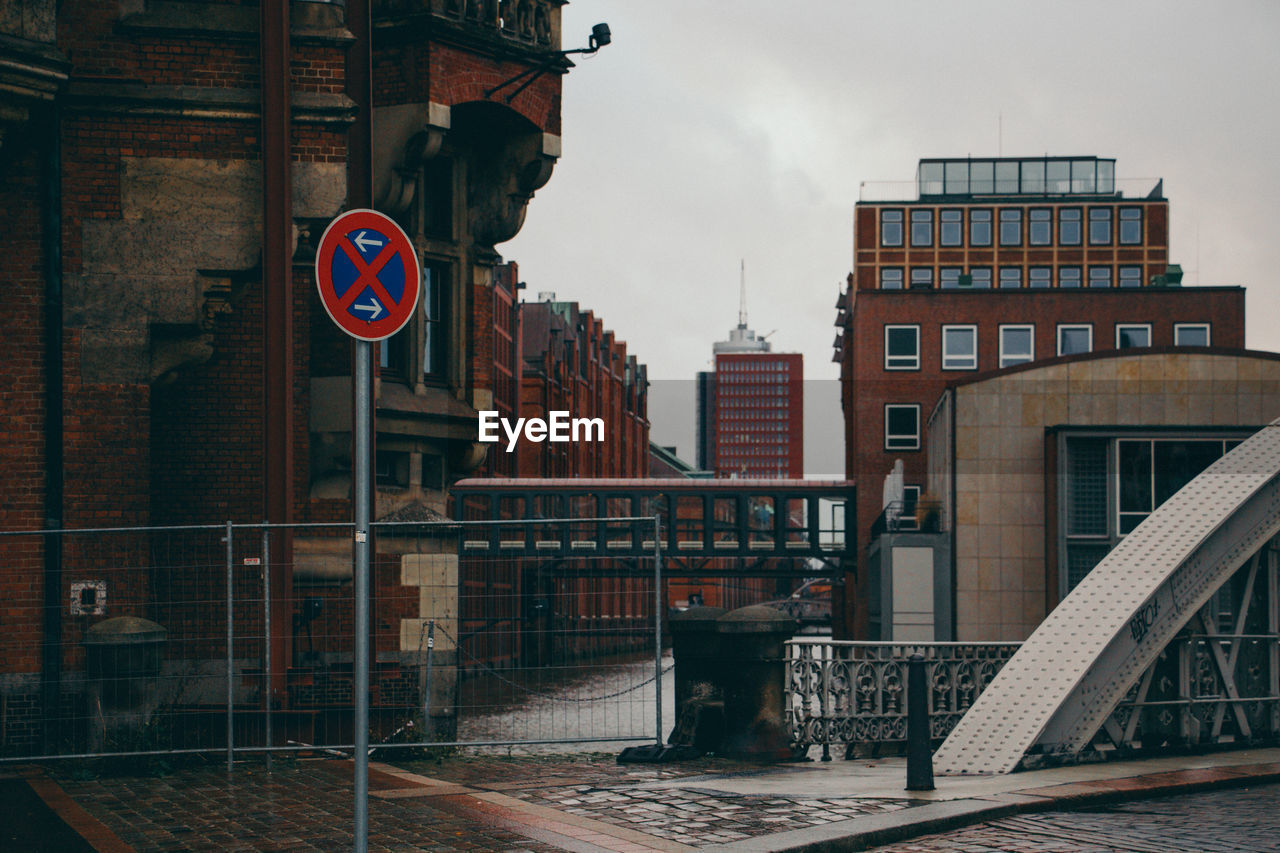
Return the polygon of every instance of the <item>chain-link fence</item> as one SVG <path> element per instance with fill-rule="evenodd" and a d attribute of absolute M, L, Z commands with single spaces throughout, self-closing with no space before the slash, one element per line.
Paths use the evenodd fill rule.
<path fill-rule="evenodd" d="M 228 763 L 250 754 L 283 750 L 352 749 L 355 659 L 352 524 L 244 525 L 227 523 L 207 526 L 0 533 L 8 564 L 30 578 L 29 593 L 4 602 L 0 611 L 0 760 L 164 753 L 224 753 Z M 376 523 L 371 573 L 370 742 L 380 747 L 661 740 L 664 594 L 656 519 L 650 518 Z"/>

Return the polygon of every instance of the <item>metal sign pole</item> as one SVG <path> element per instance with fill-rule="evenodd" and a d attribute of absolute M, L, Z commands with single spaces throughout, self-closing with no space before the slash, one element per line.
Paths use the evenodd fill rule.
<path fill-rule="evenodd" d="M 415 249 L 401 227 L 389 217 L 372 209 L 356 208 L 337 216 L 325 230 L 316 249 L 316 286 L 322 305 L 339 328 L 356 339 L 354 371 L 354 457 L 353 461 L 355 629 L 354 664 L 354 848 L 357 853 L 366 853 L 368 844 L 368 766 L 370 653 L 370 534 L 372 501 L 373 435 L 372 399 L 373 387 L 372 342 L 385 340 L 400 331 L 414 316 L 422 288 L 422 269 Z"/>
<path fill-rule="evenodd" d="M 354 850 L 358 853 L 367 853 L 368 843 L 369 646 L 370 610 L 369 565 L 369 539 L 371 486 L 372 438 L 370 434 L 372 379 L 372 343 L 358 339 L 355 343 L 355 399 L 354 426 L 355 446 L 354 471 L 354 574 L 355 602 L 354 693 L 355 701 L 354 724 L 355 763 L 354 774 Z"/>

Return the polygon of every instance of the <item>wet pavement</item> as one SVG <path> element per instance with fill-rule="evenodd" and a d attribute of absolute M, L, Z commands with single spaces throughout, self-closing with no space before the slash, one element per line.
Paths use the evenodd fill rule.
<path fill-rule="evenodd" d="M 617 765 L 613 754 L 564 756 L 455 754 L 436 760 L 371 765 L 370 851 L 624 851 L 869 849 L 913 851 L 1202 850 L 1268 850 L 1280 840 L 1275 804 L 1280 780 L 1280 750 L 1272 749 L 1041 770 L 1000 777 L 939 778 L 937 791 L 905 793 L 901 758 L 760 766 L 715 758 L 671 765 Z M 276 762 L 272 772 L 250 762 L 229 773 L 222 767 L 188 768 L 163 776 L 72 777 L 66 768 L 25 770 L 31 788 L 72 828 L 100 851 L 330 851 L 351 848 L 351 763 L 343 759 L 302 759 Z M 1182 798 L 1133 800 L 1176 793 Z M 1200 792 L 1224 784 L 1236 790 Z"/>
<path fill-rule="evenodd" d="M 1226 853 L 1257 853 L 1280 850 L 1280 785 L 1267 785 L 1254 788 L 1206 792 L 1114 805 L 1099 809 L 1017 816 L 876 849 L 882 853 L 941 853 L 953 851 L 984 853 L 1157 853 L 1222 851 Z"/>

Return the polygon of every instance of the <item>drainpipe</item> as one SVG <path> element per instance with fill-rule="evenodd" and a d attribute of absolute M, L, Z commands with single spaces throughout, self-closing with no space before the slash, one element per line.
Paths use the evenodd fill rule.
<path fill-rule="evenodd" d="M 60 530 L 64 523 L 63 392 L 63 327 L 60 111 L 56 103 L 49 111 L 48 140 L 42 160 L 42 251 L 45 292 L 45 360 L 44 468 L 46 473 L 44 509 L 46 530 Z M 48 750 L 56 721 L 61 690 L 62 581 L 62 542 L 60 534 L 47 534 L 44 543 L 44 611 L 41 664 L 44 741 Z"/>
<path fill-rule="evenodd" d="M 287 524 L 293 520 L 294 477 L 293 452 L 293 296 L 292 277 L 293 225 L 291 204 L 290 21 L 290 4 L 284 0 L 263 0 L 260 5 L 261 100 L 262 118 L 263 224 L 262 279 L 263 293 L 264 393 L 263 431 L 264 517 L 269 522 Z M 292 531 L 286 529 L 274 538 L 280 544 L 271 550 L 280 556 L 271 573 L 272 661 L 288 661 L 288 639 L 290 631 Z M 279 695 L 285 685 L 282 673 L 268 673 L 271 696 Z"/>

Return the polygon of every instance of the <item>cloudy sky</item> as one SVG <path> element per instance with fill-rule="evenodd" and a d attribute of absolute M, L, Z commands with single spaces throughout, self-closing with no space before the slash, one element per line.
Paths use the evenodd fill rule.
<path fill-rule="evenodd" d="M 750 324 L 783 350 L 804 352 L 807 379 L 834 379 L 839 373 L 830 360 L 835 298 L 851 266 L 851 211 L 864 183 L 913 180 L 917 159 L 935 156 L 1094 155 L 1117 158 L 1117 177 L 1148 189 L 1161 177 L 1172 209 L 1171 259 L 1182 264 L 1189 284 L 1246 284 L 1249 347 L 1280 351 L 1280 241 L 1274 237 L 1280 215 L 1280 2 L 937 2 L 834 0 L 765 3 L 754 0 L 574 0 L 563 12 L 564 47 L 584 45 L 592 24 L 608 21 L 615 42 L 573 69 L 563 83 L 563 155 L 549 184 L 532 201 L 522 233 L 500 250 L 519 264 L 531 298 L 546 289 L 595 309 L 660 380 L 688 379 L 709 363 L 711 344 L 736 323 L 740 261 L 745 261 Z"/>

